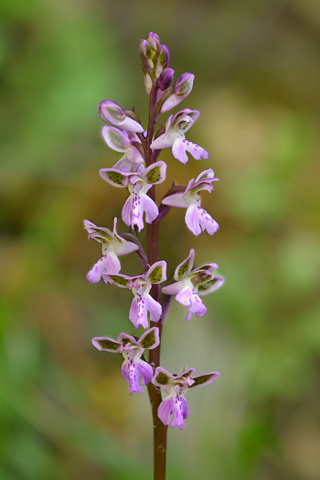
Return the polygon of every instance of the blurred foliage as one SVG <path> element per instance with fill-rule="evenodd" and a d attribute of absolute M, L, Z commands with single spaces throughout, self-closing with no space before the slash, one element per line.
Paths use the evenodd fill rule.
<path fill-rule="evenodd" d="M 96 352 L 89 341 L 93 335 L 117 336 L 121 331 L 133 332 L 128 316 L 131 292 L 87 283 L 84 276 L 99 255 L 99 246 L 88 242 L 81 223 L 84 218 L 109 227 L 124 201 L 123 190 L 116 191 L 100 180 L 97 169 L 113 165 L 119 156 L 107 149 L 100 136 L 101 123 L 95 105 L 109 97 L 128 109 L 134 104 L 144 123 L 147 119 L 147 103 L 139 62 L 138 41 L 150 31 L 156 31 L 171 51 L 171 64 L 177 75 L 188 70 L 196 75 L 194 90 L 183 106 L 201 110 L 201 116 L 188 137 L 210 151 L 210 160 L 200 165 L 191 159 L 184 168 L 165 150 L 161 158 L 168 161 L 168 183 L 172 177 L 181 185 L 210 166 L 221 180 L 212 195 L 203 194 L 203 203 L 222 227 L 212 238 L 204 234 L 197 239 L 185 228 L 182 210 L 171 212 L 162 223 L 161 257 L 169 262 L 169 275 L 194 245 L 197 263 L 217 261 L 228 282 L 221 290 L 206 298 L 207 316 L 185 323 L 185 310 L 174 301 L 164 330 L 163 367 L 177 371 L 193 365 L 199 373 L 219 369 L 222 377 L 213 386 L 187 395 L 191 413 L 184 431 L 169 430 L 168 480 L 180 478 L 211 480 L 319 480 L 320 463 L 319 356 L 320 339 L 319 158 L 320 4 L 315 0 L 201 1 L 166 0 L 162 2 L 87 0 L 2 0 L 0 7 L 0 72 L 2 128 L 0 132 L 1 235 L 0 374 L 0 480 L 149 479 L 152 464 L 151 423 L 147 395 L 128 395 L 128 389 L 119 372 L 122 359 Z M 123 271 L 137 273 L 139 263 L 135 258 L 124 258 Z"/>

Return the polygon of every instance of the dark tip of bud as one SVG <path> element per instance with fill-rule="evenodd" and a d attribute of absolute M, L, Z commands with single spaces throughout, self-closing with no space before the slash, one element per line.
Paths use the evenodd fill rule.
<path fill-rule="evenodd" d="M 171 84 L 173 78 L 174 72 L 174 70 L 170 68 L 167 68 L 163 70 L 159 76 L 158 85 L 161 91 L 165 91 Z"/>

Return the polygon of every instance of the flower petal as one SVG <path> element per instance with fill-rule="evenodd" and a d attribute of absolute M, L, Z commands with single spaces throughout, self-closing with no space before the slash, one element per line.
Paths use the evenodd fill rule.
<path fill-rule="evenodd" d="M 115 151 L 124 152 L 131 147 L 131 143 L 129 140 L 127 135 L 119 129 L 114 127 L 104 126 L 102 129 L 102 134 L 104 139 L 109 147 Z"/>
<path fill-rule="evenodd" d="M 184 164 L 186 164 L 187 163 L 189 159 L 186 153 L 185 148 L 184 142 L 184 138 L 179 136 L 174 142 L 172 146 L 172 153 L 174 157 Z"/>
<path fill-rule="evenodd" d="M 147 349 L 152 349 L 156 348 L 159 344 L 160 341 L 159 336 L 159 330 L 157 327 L 153 327 L 145 332 L 144 333 L 140 338 L 138 341 L 138 343 L 142 348 Z"/>
<path fill-rule="evenodd" d="M 188 257 L 179 264 L 175 270 L 174 277 L 175 280 L 178 281 L 183 279 L 187 277 L 190 273 L 192 269 L 194 262 L 195 253 L 194 249 L 190 249 L 190 251 Z"/>
<path fill-rule="evenodd" d="M 220 375 L 220 373 L 218 372 L 209 372 L 211 373 L 207 373 L 197 376 L 191 378 L 195 381 L 194 382 L 193 384 L 188 387 L 191 388 L 203 385 L 207 385 L 214 382 Z"/>
<path fill-rule="evenodd" d="M 87 280 L 91 283 L 96 283 L 100 281 L 102 275 L 105 271 L 108 272 L 108 266 L 110 273 L 119 273 L 121 267 L 120 262 L 117 256 L 114 252 L 108 252 L 107 254 L 101 257 L 91 269 L 86 276 Z"/>
<path fill-rule="evenodd" d="M 121 345 L 121 343 L 109 337 L 96 337 L 92 338 L 92 343 L 94 347 L 101 351 L 107 351 L 113 353 L 118 353 L 118 349 Z"/>
<path fill-rule="evenodd" d="M 156 262 L 152 265 L 144 276 L 145 280 L 153 284 L 157 284 L 162 282 L 166 280 L 167 279 L 166 275 L 166 271 L 167 265 L 165 261 L 160 261 Z"/>

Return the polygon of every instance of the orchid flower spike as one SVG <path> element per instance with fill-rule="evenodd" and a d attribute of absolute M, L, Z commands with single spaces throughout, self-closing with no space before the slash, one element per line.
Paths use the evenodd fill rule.
<path fill-rule="evenodd" d="M 176 300 L 181 304 L 188 307 L 186 319 L 187 321 L 191 319 L 193 313 L 198 317 L 204 315 L 207 310 L 199 296 L 206 295 L 218 289 L 225 281 L 224 277 L 211 274 L 212 271 L 218 268 L 217 264 L 213 263 L 202 265 L 192 270 L 195 254 L 194 249 L 191 249 L 189 255 L 176 269 L 174 275 L 175 282 L 162 288 L 162 292 L 167 295 L 175 295 Z"/>
<path fill-rule="evenodd" d="M 102 134 L 105 141 L 110 148 L 118 152 L 125 152 L 124 156 L 112 167 L 125 172 L 136 171 L 140 165 L 144 163 L 144 158 L 139 149 L 140 140 L 135 133 L 124 130 L 122 131 L 114 127 L 104 126 L 102 129 Z"/>
<path fill-rule="evenodd" d="M 150 147 L 154 150 L 160 150 L 160 149 L 172 147 L 172 155 L 181 162 L 185 164 L 187 163 L 188 159 L 187 151 L 197 160 L 209 158 L 209 153 L 201 147 L 185 139 L 185 134 L 192 126 L 198 118 L 200 114 L 198 110 L 191 110 L 187 108 L 173 115 L 170 115 L 166 124 L 166 128 L 165 133 L 161 135 L 152 142 Z"/>
<path fill-rule="evenodd" d="M 114 168 L 101 169 L 99 173 L 102 178 L 112 185 L 121 188 L 128 187 L 130 194 L 123 207 L 122 212 L 122 219 L 127 226 L 131 226 L 132 230 L 137 225 L 139 232 L 144 228 L 143 214 L 145 214 L 145 219 L 147 223 L 151 223 L 156 219 L 159 214 L 158 205 L 146 194 L 152 185 L 162 183 L 166 177 L 166 163 L 162 161 L 158 161 L 151 165 L 142 172 L 138 172 L 130 173 L 121 171 Z"/>
<path fill-rule="evenodd" d="M 212 236 L 219 228 L 218 224 L 201 206 L 201 199 L 199 195 L 199 191 L 206 190 L 210 192 L 213 190 L 212 181 L 217 181 L 220 179 L 214 178 L 214 173 L 212 169 L 208 169 L 199 174 L 195 181 L 191 178 L 185 191 L 183 192 L 173 194 L 166 197 L 162 200 L 162 204 L 180 208 L 186 208 L 185 221 L 188 228 L 195 236 L 198 236 L 201 232 L 206 230 Z"/>
<path fill-rule="evenodd" d="M 108 122 L 112 124 L 125 130 L 133 132 L 142 133 L 144 130 L 140 123 L 128 116 L 124 110 L 118 104 L 111 100 L 104 100 L 98 104 L 98 112 L 100 117 L 104 122 Z"/>
<path fill-rule="evenodd" d="M 165 261 L 160 261 L 155 263 L 143 275 L 132 277 L 120 274 L 104 274 L 103 278 L 106 283 L 112 283 L 120 287 L 132 289 L 131 290 L 134 296 L 129 313 L 129 318 L 135 327 L 135 328 L 139 328 L 140 324 L 144 328 L 148 328 L 148 313 L 151 322 L 156 322 L 160 319 L 162 312 L 162 307 L 149 293 L 153 284 L 158 284 L 166 280 L 166 268 L 167 266 Z"/>
<path fill-rule="evenodd" d="M 125 255 L 130 253 L 139 249 L 138 245 L 132 242 L 124 240 L 123 238 L 119 236 L 116 230 L 117 218 L 114 218 L 114 222 L 113 233 L 108 228 L 98 227 L 93 223 L 87 220 L 84 220 L 84 227 L 87 231 L 89 235 L 89 239 L 94 239 L 102 244 L 102 256 L 91 269 L 86 276 L 87 280 L 91 283 L 96 283 L 100 281 L 103 272 L 114 273 L 119 273 L 121 269 L 121 265 L 118 256 Z"/>
<path fill-rule="evenodd" d="M 161 403 L 158 408 L 158 416 L 164 425 L 168 425 L 171 423 L 172 428 L 177 426 L 181 431 L 184 427 L 184 421 L 189 415 L 189 411 L 186 400 L 184 396 L 187 389 L 203 385 L 207 385 L 214 382 L 219 377 L 220 373 L 218 372 L 213 372 L 207 373 L 197 376 L 192 376 L 196 369 L 195 368 L 191 368 L 183 372 L 179 375 L 174 375 L 161 367 L 157 367 L 154 375 L 151 381 L 155 386 L 164 388 L 163 389 L 168 395 Z"/>
<path fill-rule="evenodd" d="M 124 378 L 130 385 L 130 395 L 134 392 L 144 393 L 141 386 L 145 386 L 150 382 L 153 375 L 153 369 L 147 362 L 141 359 L 142 356 L 145 349 L 153 349 L 157 347 L 160 341 L 159 336 L 159 331 L 157 327 L 153 327 L 143 333 L 143 334 L 138 340 L 134 337 L 123 333 L 120 334 L 117 340 L 115 340 L 109 337 L 95 337 L 91 340 L 94 347 L 101 351 L 105 351 L 113 353 L 120 353 L 123 355 L 124 359 L 121 369 L 122 374 Z M 140 387 L 139 379 L 141 379 L 141 385 Z"/>

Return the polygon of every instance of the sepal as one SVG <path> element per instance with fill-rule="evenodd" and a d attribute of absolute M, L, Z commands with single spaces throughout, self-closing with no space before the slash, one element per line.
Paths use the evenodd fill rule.
<path fill-rule="evenodd" d="M 218 372 L 211 372 L 209 373 L 208 373 L 193 377 L 192 379 L 194 380 L 193 384 L 190 385 L 189 388 L 197 387 L 198 386 L 207 385 L 213 383 L 220 375 L 220 373 Z"/>

